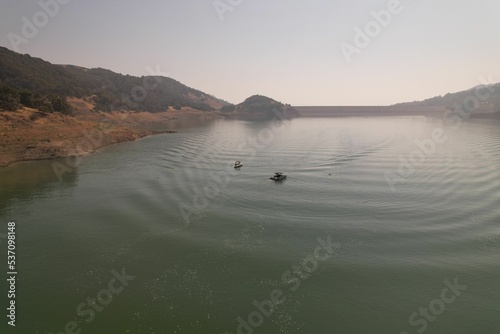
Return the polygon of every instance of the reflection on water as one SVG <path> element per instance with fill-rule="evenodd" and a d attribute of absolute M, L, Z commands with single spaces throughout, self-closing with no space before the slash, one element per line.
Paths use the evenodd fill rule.
<path fill-rule="evenodd" d="M 418 328 L 408 323 L 409 315 L 439 297 L 445 279 L 453 282 L 455 277 L 469 288 L 426 329 L 428 334 L 491 333 L 498 329 L 498 288 L 500 244 L 500 122 L 477 120 L 465 121 L 459 131 L 447 131 L 448 140 L 440 145 L 392 192 L 385 179 L 385 171 L 397 171 L 402 159 L 418 148 L 413 141 L 427 139 L 435 128 L 444 126 L 437 118 L 375 118 L 298 119 L 283 122 L 269 134 L 269 123 L 219 120 L 200 126 L 184 120 L 179 133 L 154 136 L 109 147 L 86 158 L 61 184 L 48 161 L 20 164 L 0 170 L 0 221 L 16 220 L 23 251 L 18 255 L 23 286 L 17 298 L 22 308 L 18 327 L 21 333 L 60 332 L 72 318 L 80 324 L 83 333 L 237 333 L 238 317 L 246 317 L 257 309 L 253 301 L 266 301 L 275 288 L 286 292 L 287 299 L 253 333 L 416 333 Z M 123 268 L 137 278 L 89 324 L 75 312 L 77 306 L 106 287 L 111 271 Z M 342 245 L 335 257 L 320 264 L 315 273 L 289 273 L 303 276 L 299 290 L 293 292 L 282 275 L 305 259 L 316 246 L 318 236 Z M 201 210 L 192 216 L 192 223 L 185 229 L 179 203 Z M 289 175 L 285 182 L 270 182 L 269 177 L 279 170 Z M 240 170 L 233 169 L 235 159 L 244 162 Z"/>
<path fill-rule="evenodd" d="M 78 180 L 78 168 L 69 168 L 60 181 L 53 167 L 54 163 L 60 163 L 64 164 L 64 160 L 44 160 L 42 161 L 22 162 L 14 164 L 8 167 L 0 168 L 0 214 L 5 210 L 12 201 L 17 200 L 23 201 L 30 200 L 39 195 L 48 193 L 53 189 L 60 187 L 71 187 L 76 185 Z"/>
<path fill-rule="evenodd" d="M 140 129 L 146 129 L 154 131 L 177 131 L 179 130 L 184 131 L 188 131 L 189 129 L 193 129 L 201 127 L 205 127 L 213 125 L 218 119 L 211 119 L 213 118 L 205 119 L 197 117 L 191 118 L 192 119 L 183 117 L 178 119 L 172 119 L 168 121 L 164 122 L 158 122 L 147 124 L 140 123 Z"/>

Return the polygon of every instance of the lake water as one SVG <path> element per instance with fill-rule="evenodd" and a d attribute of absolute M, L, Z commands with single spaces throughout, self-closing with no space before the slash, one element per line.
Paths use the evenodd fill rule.
<path fill-rule="evenodd" d="M 419 117 L 400 118 L 302 118 L 277 123 L 216 120 L 192 127 L 180 126 L 178 133 L 154 136 L 110 147 L 85 158 L 59 181 L 50 161 L 23 163 L 0 170 L 0 221 L 6 234 L 8 221 L 16 221 L 17 305 L 16 333 L 157 333 L 485 333 L 498 333 L 500 322 L 500 122 L 496 120 L 466 120 L 454 129 L 439 119 Z M 278 170 L 289 176 L 283 183 L 268 180 Z M 4 279 L 0 285 L 4 313 L 8 288 Z M 7 241 L 1 236 L 2 256 L 6 257 Z M 231 167 L 237 159 L 245 165 L 238 171 Z"/>

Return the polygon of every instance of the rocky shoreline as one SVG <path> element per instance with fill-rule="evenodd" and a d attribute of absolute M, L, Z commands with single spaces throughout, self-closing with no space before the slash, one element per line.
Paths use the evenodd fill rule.
<path fill-rule="evenodd" d="M 0 111 L 0 167 L 5 167 L 17 162 L 52 159 L 88 155 L 107 145 L 136 140 L 147 136 L 168 133 L 173 133 L 177 131 L 167 130 L 167 125 L 171 120 L 186 119 L 211 119 L 219 117 L 216 113 L 212 113 L 194 110 L 168 111 L 161 113 L 122 113 L 118 112 L 108 113 L 95 112 L 88 110 L 76 110 L 75 115 L 70 116 L 57 113 L 42 113 L 35 109 L 25 108 L 16 112 Z"/>
<path fill-rule="evenodd" d="M 179 110 L 170 109 L 164 112 L 157 113 L 141 112 L 116 112 L 106 113 L 93 111 L 93 106 L 83 100 L 74 98 L 68 100 L 74 109 L 74 115 L 65 115 L 58 113 L 43 113 L 35 109 L 25 108 L 14 112 L 10 111 L 0 111 L 0 167 L 6 167 L 17 162 L 84 156 L 93 153 L 107 145 L 136 140 L 152 135 L 177 132 L 171 129 L 173 120 L 211 120 L 219 118 L 255 120 L 266 119 L 267 115 L 251 113 L 227 113 L 202 111 L 190 108 L 183 108 Z M 297 107 L 300 117 L 320 117 L 345 116 L 346 107 L 307 107 Z M 472 115 L 476 118 L 499 118 L 500 113 Z M 434 115 L 441 115 L 443 110 L 432 110 Z M 340 108 L 344 114 L 335 113 L 333 108 Z M 362 107 L 372 112 L 371 107 Z"/>

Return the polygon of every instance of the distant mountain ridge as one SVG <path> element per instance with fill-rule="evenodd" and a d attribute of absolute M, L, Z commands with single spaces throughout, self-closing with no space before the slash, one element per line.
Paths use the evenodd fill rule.
<path fill-rule="evenodd" d="M 172 108 L 179 109 L 183 107 L 189 107 L 200 110 L 209 111 L 217 110 L 228 104 L 227 102 L 195 89 L 189 87 L 171 78 L 160 76 L 150 76 L 138 77 L 120 74 L 101 68 L 89 69 L 72 65 L 55 65 L 41 59 L 19 54 L 0 46 L 0 108 L 8 110 L 15 110 L 17 104 L 38 108 L 44 106 L 49 109 L 54 107 L 53 103 L 67 97 L 90 98 L 95 104 L 95 109 L 102 111 L 128 110 L 139 111 L 160 112 Z M 48 111 L 61 111 L 59 110 L 44 110 Z"/>
<path fill-rule="evenodd" d="M 496 84 L 482 85 L 474 87 L 470 89 L 454 93 L 449 93 L 443 96 L 438 96 L 420 101 L 416 101 L 396 104 L 395 107 L 405 106 L 434 107 L 443 107 L 449 109 L 451 109 L 458 105 L 462 105 L 475 102 L 477 112 L 482 113 L 500 112 L 500 83 L 496 83 Z"/>
<path fill-rule="evenodd" d="M 89 69 L 73 65 L 56 65 L 41 59 L 17 53 L 0 46 L 0 110 L 15 110 L 23 106 L 34 108 L 46 112 L 58 112 L 70 114 L 73 110 L 65 98 L 72 97 L 83 98 L 92 103 L 96 111 L 136 111 L 161 112 L 172 108 L 180 110 L 183 106 L 204 111 L 220 111 L 228 117 L 245 114 L 254 117 L 272 114 L 275 109 L 290 117 L 298 116 L 299 112 L 291 106 L 261 95 L 254 95 L 239 104 L 231 104 L 226 101 L 187 86 L 171 78 L 163 76 L 147 76 L 139 77 L 121 74 L 102 68 Z M 477 109 L 478 113 L 500 113 L 500 83 L 484 86 L 480 86 L 459 92 L 417 101 L 400 103 L 390 106 L 391 108 L 434 107 L 451 109 L 456 105 L 464 104 L 476 96 L 478 87 L 485 93 L 484 98 L 478 99 Z"/>

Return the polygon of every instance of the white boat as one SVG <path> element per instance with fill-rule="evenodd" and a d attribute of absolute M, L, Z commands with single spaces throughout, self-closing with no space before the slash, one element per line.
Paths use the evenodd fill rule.
<path fill-rule="evenodd" d="M 234 165 L 234 168 L 239 168 L 243 166 L 244 165 L 240 162 L 242 161 L 236 161 Z"/>
<path fill-rule="evenodd" d="M 273 175 L 270 179 L 275 181 L 279 181 L 283 180 L 288 176 L 286 175 L 281 172 L 275 172 L 274 177 Z"/>

